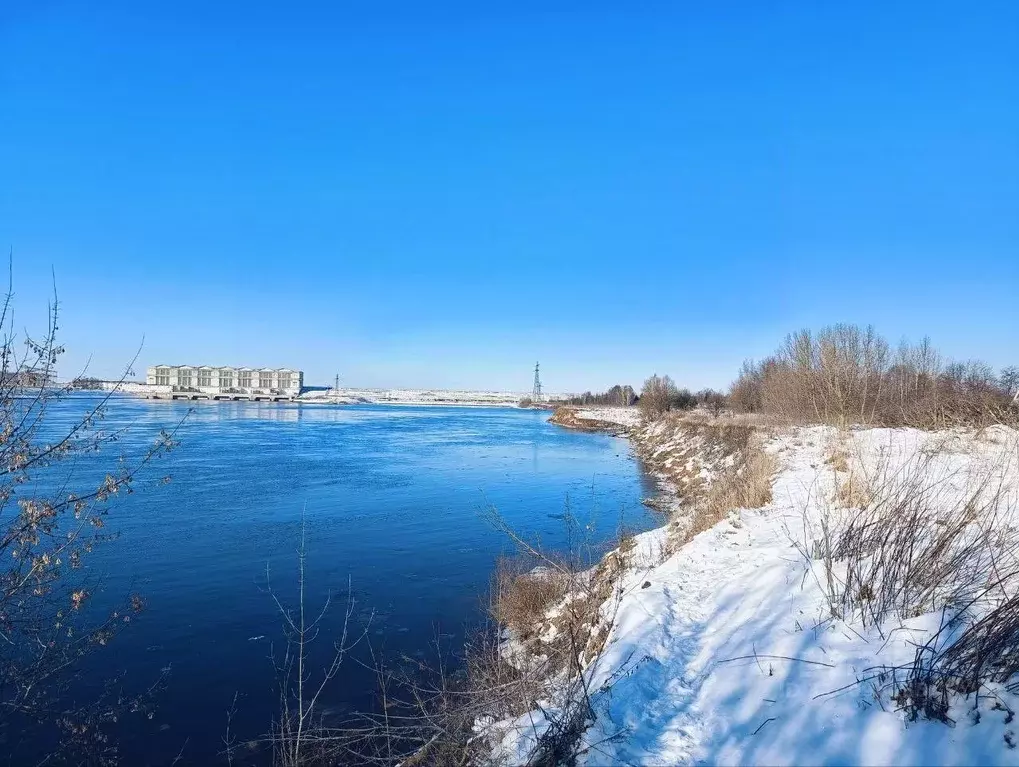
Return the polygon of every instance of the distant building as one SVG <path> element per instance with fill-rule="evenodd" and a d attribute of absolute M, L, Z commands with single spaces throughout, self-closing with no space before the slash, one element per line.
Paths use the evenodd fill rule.
<path fill-rule="evenodd" d="M 281 367 L 280 369 L 235 367 L 189 366 L 158 365 L 147 368 L 146 383 L 153 386 L 170 387 L 169 391 L 173 393 L 203 394 L 208 396 L 225 395 L 246 395 L 254 397 L 259 395 L 296 396 L 301 393 L 304 383 L 304 372 Z"/>

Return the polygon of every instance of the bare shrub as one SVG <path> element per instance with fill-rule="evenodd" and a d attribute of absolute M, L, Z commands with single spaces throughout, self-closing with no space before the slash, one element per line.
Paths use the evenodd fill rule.
<path fill-rule="evenodd" d="M 1010 594 L 982 616 L 973 622 L 936 657 L 937 665 L 947 677 L 952 678 L 955 688 L 966 693 L 978 691 L 985 680 L 996 682 L 1008 682 L 1019 673 L 1019 596 L 1013 588 Z M 1015 569 L 1005 573 L 1009 581 L 1017 575 Z M 989 586 L 996 590 L 1005 584 L 993 581 Z"/>
<path fill-rule="evenodd" d="M 879 489 L 874 486 L 873 479 L 860 469 L 851 467 L 848 463 L 848 459 L 843 454 L 833 457 L 832 468 L 836 471 L 835 480 L 835 499 L 840 506 L 849 509 L 864 509 L 870 507 L 877 495 Z M 839 471 L 844 472 L 845 476 L 840 476 Z"/>
<path fill-rule="evenodd" d="M 709 388 L 700 391 L 695 394 L 697 404 L 709 412 L 712 416 L 717 417 L 726 409 L 728 403 L 726 395 L 721 392 Z"/>
<path fill-rule="evenodd" d="M 696 403 L 696 399 L 687 389 L 679 389 L 668 375 L 661 376 L 654 374 L 645 380 L 638 403 L 642 417 L 646 420 L 653 420 L 674 409 L 682 410 L 692 408 Z"/>
<path fill-rule="evenodd" d="M 338 757 L 349 752 L 349 742 L 357 727 L 348 732 L 325 725 L 320 704 L 321 697 L 338 672 L 347 655 L 365 638 L 371 619 L 358 631 L 351 625 L 354 603 L 352 592 L 348 582 L 346 607 L 339 637 L 332 638 L 333 654 L 325 666 L 313 668 L 310 661 L 312 647 L 320 638 L 323 622 L 330 611 L 331 594 L 315 614 L 309 614 L 306 603 L 306 554 L 305 523 L 302 517 L 301 536 L 297 552 L 298 566 L 297 606 L 286 606 L 272 587 L 268 563 L 266 567 L 266 587 L 280 615 L 285 640 L 282 653 L 272 652 L 272 658 L 277 680 L 279 707 L 269 735 L 265 739 L 271 747 L 273 763 L 285 767 L 334 763 Z"/>
<path fill-rule="evenodd" d="M 69 684 L 84 671 L 89 656 L 111 643 L 142 611 L 145 603 L 139 595 L 124 595 L 123 603 L 112 611 L 92 609 L 92 599 L 100 587 L 100 575 L 88 566 L 90 553 L 118 537 L 107 528 L 112 501 L 129 493 L 141 470 L 175 446 L 174 434 L 164 432 L 139 454 L 112 460 L 110 472 L 100 479 L 83 479 L 74 473 L 74 460 L 109 447 L 124 435 L 121 431 L 101 429 L 110 395 L 97 400 L 84 415 L 62 424 L 63 414 L 51 415 L 70 388 L 54 385 L 56 366 L 64 348 L 57 342 L 58 314 L 56 298 L 49 308 L 49 325 L 42 336 L 18 338 L 13 330 L 12 292 L 0 304 L 0 520 L 0 729 L 0 733 L 21 734 L 22 742 L 49 752 L 48 758 L 95 764 L 113 763 L 117 758 L 117 745 L 110 732 L 119 719 L 149 707 L 159 682 L 136 694 L 128 694 L 112 679 L 105 692 L 86 702 L 69 695 Z M 7 742 L 8 756 L 17 763 L 26 758 L 14 740 Z M 51 489 L 48 484 L 59 468 L 60 478 Z"/>
<path fill-rule="evenodd" d="M 763 401 L 764 385 L 769 359 L 759 364 L 747 359 L 743 364 L 739 373 L 729 389 L 728 400 L 730 405 L 736 412 L 745 413 L 759 413 L 763 411 Z"/>
<path fill-rule="evenodd" d="M 385 699 L 381 712 L 363 718 L 366 724 L 356 738 L 345 733 L 347 747 L 360 763 L 469 765 L 489 757 L 502 733 L 495 725 L 512 721 L 531 711 L 532 723 L 523 726 L 534 733 L 533 748 L 525 763 L 537 765 L 569 764 L 575 758 L 578 740 L 593 719 L 585 670 L 595 662 L 609 634 L 621 594 L 616 586 L 624 565 L 622 549 L 632 550 L 632 539 L 621 536 L 620 547 L 591 568 L 581 566 L 591 560 L 592 548 L 567 508 L 569 548 L 561 554 L 546 554 L 535 544 L 523 540 L 492 508 L 486 512 L 490 522 L 516 543 L 521 556 L 501 560 L 493 584 L 491 613 L 499 622 L 481 627 L 468 641 L 464 660 L 457 672 L 413 662 L 380 670 Z"/>
<path fill-rule="evenodd" d="M 999 379 L 999 383 L 1004 390 L 1007 397 L 1011 398 L 1014 404 L 1019 398 L 1019 367 L 1015 366 L 1010 366 L 1002 369 Z"/>

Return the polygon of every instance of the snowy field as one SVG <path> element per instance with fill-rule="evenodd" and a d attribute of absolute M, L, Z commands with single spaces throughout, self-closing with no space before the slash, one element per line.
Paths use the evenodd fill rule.
<path fill-rule="evenodd" d="M 337 391 L 317 391 L 307 392 L 301 395 L 298 401 L 311 403 L 320 402 L 347 404 L 363 403 L 368 404 L 434 405 L 461 406 L 497 406 L 516 407 L 522 398 L 529 395 L 513 392 L 453 390 L 365 389 L 349 388 L 341 388 Z"/>
<path fill-rule="evenodd" d="M 602 619 L 612 625 L 605 647 L 584 671 L 594 716 L 581 737 L 580 765 L 767 764 L 1019 764 L 1017 697 L 1004 683 L 987 683 L 977 695 L 951 697 L 946 722 L 910 717 L 896 696 L 902 672 L 943 625 L 942 610 L 877 622 L 832 617 L 823 565 L 811 556 L 821 537 L 822 521 L 842 525 L 857 512 L 839 507 L 837 482 L 854 470 L 893 484 L 922 470 L 927 486 L 938 488 L 925 499 L 946 509 L 971 496 L 976 485 L 998 494 L 996 525 L 1014 529 L 1019 485 L 1019 433 L 999 426 L 982 432 L 927 433 L 905 429 L 875 429 L 841 434 L 827 427 L 810 427 L 772 435 L 765 448 L 779 461 L 770 505 L 738 510 L 663 560 L 665 528 L 641 535 L 615 596 L 602 606 Z M 496 763 L 523 764 L 563 703 L 553 691 L 538 709 L 496 728 Z M 619 410 L 590 408 L 584 412 L 605 420 Z M 976 528 L 993 520 L 974 519 Z"/>

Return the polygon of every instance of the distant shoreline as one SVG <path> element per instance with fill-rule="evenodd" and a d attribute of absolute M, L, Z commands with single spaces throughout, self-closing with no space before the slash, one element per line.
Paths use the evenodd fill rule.
<path fill-rule="evenodd" d="M 278 397 L 279 402 L 307 405 L 382 405 L 436 407 L 490 407 L 519 408 L 521 401 L 530 400 L 529 394 L 516 392 L 425 389 L 371 389 L 350 387 L 337 390 L 325 389 L 306 391 L 299 395 L 291 397 Z M 138 382 L 127 382 L 103 381 L 100 388 L 79 390 L 112 393 L 133 397 L 168 401 L 172 400 L 196 402 L 203 401 L 216 402 L 261 401 L 239 392 L 234 396 L 226 394 L 212 396 L 196 392 L 174 391 L 166 387 L 157 387 Z M 542 403 L 537 406 L 528 406 L 533 409 L 551 409 L 551 405 Z M 550 395 L 557 399 L 571 395 Z"/>

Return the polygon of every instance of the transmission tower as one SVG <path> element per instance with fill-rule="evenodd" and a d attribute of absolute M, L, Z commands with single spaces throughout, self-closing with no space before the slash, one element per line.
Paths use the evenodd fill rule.
<path fill-rule="evenodd" d="M 532 399 L 536 402 L 541 401 L 542 393 L 542 386 L 539 373 L 539 363 L 536 362 L 534 373 L 534 380 L 532 394 Z"/>

